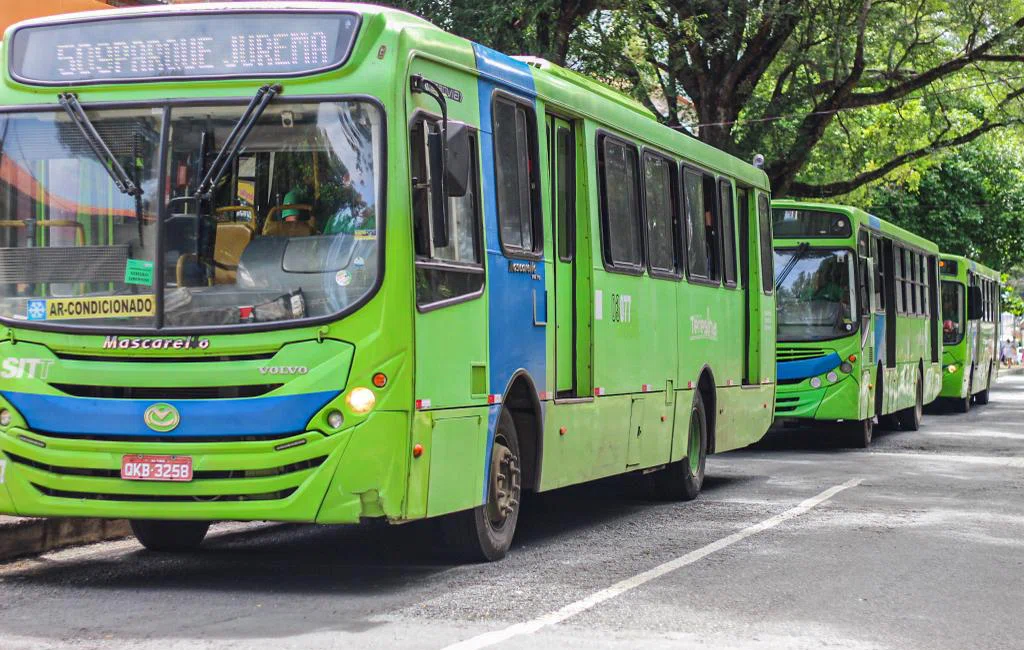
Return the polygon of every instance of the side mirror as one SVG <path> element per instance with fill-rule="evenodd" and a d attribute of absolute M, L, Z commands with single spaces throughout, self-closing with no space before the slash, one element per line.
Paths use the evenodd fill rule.
<path fill-rule="evenodd" d="M 449 243 L 447 215 L 446 213 L 447 201 L 444 184 L 444 143 L 441 132 L 435 128 L 431 128 L 427 136 L 428 158 L 428 164 L 430 172 L 431 220 L 432 244 L 438 248 L 446 247 Z"/>
<path fill-rule="evenodd" d="M 448 123 L 447 128 L 447 156 L 445 170 L 446 174 L 445 181 L 448 197 L 464 197 L 468 191 L 471 175 L 472 153 L 468 127 L 462 124 Z"/>
<path fill-rule="evenodd" d="M 975 285 L 968 287 L 968 303 L 967 316 L 968 320 L 974 320 L 982 318 L 983 314 L 983 298 L 982 291 L 980 286 Z"/>

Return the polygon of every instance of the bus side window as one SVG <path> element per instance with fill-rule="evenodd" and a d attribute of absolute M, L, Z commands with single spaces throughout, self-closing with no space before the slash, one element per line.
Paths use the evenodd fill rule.
<path fill-rule="evenodd" d="M 427 130 L 433 126 L 427 119 L 418 119 L 410 130 L 410 163 L 413 191 L 413 213 L 416 266 L 416 302 L 420 308 L 479 294 L 483 288 L 484 274 L 480 241 L 480 213 L 478 197 L 478 166 L 476 152 L 477 141 L 475 135 L 470 135 L 470 181 L 466 195 L 459 197 L 448 197 L 448 246 L 434 247 L 431 229 L 433 222 L 431 217 L 430 175 L 432 171 L 427 161 Z"/>
<path fill-rule="evenodd" d="M 902 316 L 905 312 L 905 289 L 903 263 L 903 248 L 894 245 L 893 250 L 894 265 L 893 274 L 895 286 L 896 308 L 896 313 Z"/>
<path fill-rule="evenodd" d="M 716 198 L 716 190 L 714 178 L 687 167 L 684 171 L 684 197 L 686 208 L 686 237 L 688 270 L 691 278 L 717 283 L 720 279 L 720 257 L 721 245 L 719 240 L 718 217 L 718 208 Z"/>
<path fill-rule="evenodd" d="M 736 253 L 735 224 L 735 211 L 733 201 L 733 186 L 730 180 L 724 179 L 719 182 L 719 188 L 721 211 L 722 237 L 724 257 L 723 277 L 726 285 L 732 287 L 737 286 L 735 257 Z"/>
<path fill-rule="evenodd" d="M 507 253 L 533 255 L 541 250 L 542 244 L 539 225 L 537 166 L 532 159 L 536 144 L 536 121 L 532 111 L 520 104 L 499 96 L 493 100 L 493 133 L 498 221 L 501 244 Z"/>
<path fill-rule="evenodd" d="M 608 136 L 600 136 L 599 141 L 600 156 L 599 167 L 599 184 L 601 196 L 601 217 L 604 262 L 608 268 L 639 274 L 643 273 L 642 237 L 640 226 L 638 156 L 636 147 Z"/>
<path fill-rule="evenodd" d="M 882 241 L 876 237 L 872 237 L 871 242 L 875 268 L 875 289 L 876 307 L 879 312 L 884 312 L 885 308 L 885 270 L 883 266 Z"/>
<path fill-rule="evenodd" d="M 769 198 L 766 194 L 758 193 L 758 200 L 759 237 L 761 272 L 763 293 L 770 294 L 774 291 L 774 257 L 772 249 L 772 233 L 771 214 Z"/>

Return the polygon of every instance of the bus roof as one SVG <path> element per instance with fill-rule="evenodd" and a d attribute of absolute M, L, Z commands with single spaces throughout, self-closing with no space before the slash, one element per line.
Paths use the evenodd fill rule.
<path fill-rule="evenodd" d="M 1001 281 L 1001 275 L 998 271 L 986 266 L 979 262 L 963 256 L 943 253 L 941 257 L 944 260 L 956 261 L 958 265 L 958 269 L 965 269 L 973 272 L 977 274 L 997 281 Z M 962 272 L 963 277 L 966 278 L 966 272 Z"/>
<path fill-rule="evenodd" d="M 772 201 L 772 208 L 793 209 L 804 209 L 838 213 L 846 215 L 854 223 L 932 252 L 939 252 L 938 246 L 932 241 L 853 206 L 821 202 L 776 199 Z M 844 239 L 854 240 L 857 229 L 853 228 L 853 236 Z"/>

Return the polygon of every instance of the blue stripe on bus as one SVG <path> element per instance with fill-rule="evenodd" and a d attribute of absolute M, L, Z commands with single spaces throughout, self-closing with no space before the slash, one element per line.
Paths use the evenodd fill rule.
<path fill-rule="evenodd" d="M 873 215 L 868 215 L 869 226 L 877 230 L 881 230 L 881 219 Z"/>
<path fill-rule="evenodd" d="M 338 390 L 293 395 L 230 399 L 166 400 L 98 399 L 5 391 L 1 394 L 22 414 L 30 429 L 45 433 L 76 435 L 183 437 L 203 437 L 282 434 L 305 431 L 309 421 L 317 412 L 338 395 Z M 160 433 L 147 427 L 143 419 L 145 410 L 155 403 L 169 403 L 180 413 L 180 423 L 173 431 Z"/>
<path fill-rule="evenodd" d="M 536 260 L 533 272 L 510 272 L 510 261 L 501 250 L 497 217 L 495 165 L 493 144 L 492 103 L 495 89 L 521 98 L 535 108 L 536 91 L 531 70 L 528 65 L 484 46 L 473 44 L 477 67 L 481 74 L 478 83 L 480 119 L 480 143 L 489 302 L 488 318 L 489 354 L 489 393 L 504 395 L 514 374 L 524 370 L 531 378 L 537 391 L 544 391 L 546 384 L 546 327 L 534 325 L 534 315 L 538 321 L 547 321 L 545 270 L 543 260 Z M 486 502 L 490 471 L 490 462 L 498 409 L 492 408 L 489 415 L 482 500 Z"/>
<path fill-rule="evenodd" d="M 834 352 L 828 355 L 811 359 L 777 362 L 777 381 L 804 379 L 819 375 L 834 369 L 842 363 L 838 354 Z"/>

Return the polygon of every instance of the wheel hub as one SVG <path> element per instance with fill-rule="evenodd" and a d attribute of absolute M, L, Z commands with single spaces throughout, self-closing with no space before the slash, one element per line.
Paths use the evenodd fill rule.
<path fill-rule="evenodd" d="M 504 443 L 495 440 L 491 461 L 489 497 L 487 507 L 488 518 L 496 528 L 500 528 L 514 511 L 519 503 L 521 491 L 521 472 L 518 458 Z"/>

